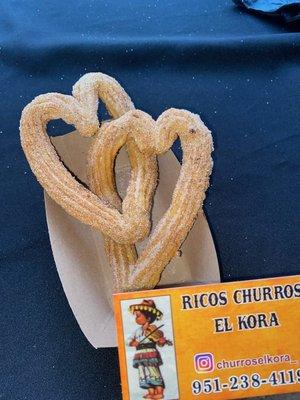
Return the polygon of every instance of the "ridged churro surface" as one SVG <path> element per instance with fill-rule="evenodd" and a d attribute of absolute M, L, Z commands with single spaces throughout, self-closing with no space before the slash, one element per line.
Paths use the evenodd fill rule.
<path fill-rule="evenodd" d="M 132 110 L 101 128 L 89 155 L 88 166 L 88 172 L 91 189 L 99 195 L 104 195 L 112 203 L 119 207 L 125 212 L 131 210 L 136 216 L 138 208 L 142 206 L 147 212 L 151 206 L 153 191 L 156 185 L 156 164 L 153 157 L 168 151 L 176 138 L 180 138 L 183 154 L 183 160 L 180 175 L 173 194 L 169 208 L 149 238 L 149 242 L 138 257 L 133 245 L 121 245 L 107 238 L 105 242 L 107 254 L 114 272 L 115 286 L 115 291 L 123 291 L 153 288 L 159 281 L 162 271 L 174 256 L 183 242 L 192 226 L 204 199 L 212 167 L 211 154 L 213 147 L 211 134 L 201 120 L 199 116 L 184 110 L 170 109 L 165 112 L 155 121 L 147 114 L 138 110 Z M 136 186 L 129 185 L 126 198 L 122 204 L 116 192 L 113 165 L 118 151 L 126 142 L 135 147 L 134 153 L 139 162 L 131 162 L 132 168 L 132 177 L 140 174 L 140 179 L 134 181 Z M 129 147 L 129 157 L 132 161 L 131 151 Z M 129 197 L 128 191 L 134 189 Z M 143 170 L 148 161 L 148 168 Z"/>
<path fill-rule="evenodd" d="M 104 102 L 113 117 L 117 117 L 134 107 L 129 97 L 123 89 L 114 79 L 103 74 L 94 73 L 86 75 L 77 82 L 73 89 L 73 97 L 57 93 L 51 93 L 39 96 L 23 109 L 20 125 L 21 139 L 22 146 L 31 168 L 38 180 L 53 200 L 62 206 L 69 214 L 83 222 L 99 230 L 120 243 L 134 243 L 148 233 L 150 226 L 149 214 L 145 213 L 143 224 L 135 225 L 129 214 L 121 213 L 102 196 L 97 196 L 77 181 L 61 162 L 46 132 L 47 123 L 51 120 L 62 118 L 66 123 L 74 125 L 82 136 L 93 136 L 99 131 L 99 123 L 97 115 L 98 97 Z"/>
<path fill-rule="evenodd" d="M 105 248 L 113 273 L 115 291 L 125 291 L 152 288 L 156 286 L 164 269 L 179 249 L 192 226 L 203 203 L 212 167 L 211 153 L 213 149 L 212 138 L 210 132 L 203 123 L 199 116 L 185 110 L 171 109 L 166 111 L 155 121 L 146 113 L 135 109 L 131 100 L 122 87 L 112 77 L 99 73 L 85 74 L 74 86 L 72 96 L 55 93 L 50 93 L 36 97 L 23 111 L 20 124 L 21 142 L 26 156 L 32 170 L 47 193 L 71 215 L 103 233 L 105 244 Z M 84 136 L 94 136 L 87 162 L 89 189 L 76 180 L 60 160 L 46 131 L 47 123 L 51 120 L 60 118 L 72 125 Z M 183 157 L 181 171 L 168 209 L 150 236 L 144 250 L 138 255 L 136 251 L 135 244 L 149 235 L 151 224 L 151 210 L 158 177 L 157 156 L 169 150 L 178 136 L 181 142 Z M 114 165 L 118 153 L 122 146 L 126 146 L 131 166 L 131 174 L 129 183 L 124 200 L 119 197 L 116 186 Z M 104 123 L 100 126 L 97 115 L 99 98 L 103 101 L 114 120 Z"/>

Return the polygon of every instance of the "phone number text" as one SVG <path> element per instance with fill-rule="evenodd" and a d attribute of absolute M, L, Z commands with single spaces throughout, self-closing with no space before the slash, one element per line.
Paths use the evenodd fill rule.
<path fill-rule="evenodd" d="M 290 370 L 274 371 L 266 378 L 262 378 L 259 373 L 254 373 L 250 375 L 243 374 L 238 376 L 233 375 L 229 377 L 228 382 L 222 382 L 219 377 L 201 380 L 194 380 L 192 383 L 192 393 L 195 395 L 217 393 L 227 390 L 231 391 L 235 391 L 251 389 L 258 389 L 265 385 L 275 386 L 294 385 L 300 383 L 300 369 L 295 370 L 291 368 Z"/>

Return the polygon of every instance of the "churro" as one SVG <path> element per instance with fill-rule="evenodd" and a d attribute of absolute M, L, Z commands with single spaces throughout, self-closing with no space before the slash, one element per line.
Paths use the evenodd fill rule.
<path fill-rule="evenodd" d="M 121 202 L 117 195 L 114 180 L 114 160 L 119 149 L 126 143 L 135 146 L 135 153 L 140 159 L 140 165 L 134 163 L 129 155 L 134 174 L 138 173 L 152 158 L 169 150 L 176 138 L 180 137 L 183 154 L 183 159 L 180 175 L 173 194 L 170 206 L 149 238 L 149 242 L 138 257 L 134 245 L 121 245 L 106 237 L 105 242 L 106 252 L 113 270 L 115 291 L 124 291 L 154 288 L 159 281 L 161 274 L 166 266 L 174 256 L 182 244 L 192 226 L 204 199 L 212 167 L 211 154 L 213 147 L 211 134 L 201 120 L 199 116 L 184 110 L 170 109 L 165 112 L 155 121 L 147 114 L 138 110 L 129 111 L 121 117 L 102 126 L 90 152 L 88 163 L 89 181 L 91 189 L 99 195 L 103 195 L 111 202 L 126 211 L 127 206 L 126 201 Z M 153 180 L 149 182 L 141 180 L 134 191 L 139 200 L 139 205 L 144 200 L 143 206 L 148 210 L 151 206 L 154 184 L 155 171 L 153 169 Z"/>
<path fill-rule="evenodd" d="M 192 226 L 203 203 L 212 167 L 211 153 L 213 149 L 211 134 L 198 115 L 184 110 L 170 109 L 166 111 L 155 121 L 146 113 L 135 109 L 131 100 L 122 87 L 111 77 L 98 73 L 84 75 L 74 86 L 72 96 L 54 93 L 37 96 L 23 111 L 20 124 L 21 142 L 28 161 L 32 170 L 47 193 L 72 216 L 98 230 L 103 234 L 106 252 L 112 269 L 114 281 L 114 291 L 124 291 L 152 288 L 156 286 L 164 269 L 179 249 Z M 87 162 L 89 189 L 76 180 L 60 160 L 46 130 L 47 123 L 51 120 L 62 118 L 66 123 L 74 125 L 82 136 L 94 136 Z M 169 150 L 178 136 L 180 140 L 183 154 L 181 171 L 168 209 L 149 237 L 147 245 L 138 256 L 135 244 L 149 235 L 151 224 L 151 211 L 158 174 L 157 156 Z M 131 167 L 130 181 L 124 199 L 120 198 L 116 187 L 114 165 L 119 149 L 125 145 L 127 150 Z M 103 101 L 109 113 L 115 119 L 100 125 L 97 114 L 99 98 Z"/>
<path fill-rule="evenodd" d="M 150 227 L 150 215 L 140 207 L 134 208 L 135 204 L 128 208 L 128 212 L 121 213 L 103 197 L 96 195 L 86 188 L 72 176 L 60 160 L 46 131 L 47 124 L 50 120 L 62 118 L 66 123 L 74 125 L 82 136 L 93 136 L 99 131 L 99 123 L 97 115 L 98 97 L 104 102 L 110 114 L 115 118 L 134 108 L 129 97 L 121 86 L 112 78 L 106 75 L 98 73 L 91 73 L 81 78 L 73 88 L 73 97 L 57 93 L 51 93 L 39 96 L 26 106 L 22 113 L 20 127 L 22 147 L 32 170 L 43 187 L 52 199 L 62 206 L 68 213 L 82 222 L 104 233 L 119 243 L 134 243 L 148 234 Z"/>

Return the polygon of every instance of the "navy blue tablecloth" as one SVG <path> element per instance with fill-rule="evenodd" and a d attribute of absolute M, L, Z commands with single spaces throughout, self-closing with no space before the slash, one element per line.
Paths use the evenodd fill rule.
<path fill-rule="evenodd" d="M 116 349 L 95 350 L 84 338 L 68 305 L 57 274 L 51 251 L 45 220 L 42 191 L 32 175 L 20 147 L 18 127 L 21 110 L 36 95 L 51 91 L 70 93 L 72 84 L 87 71 L 101 71 L 116 77 L 130 94 L 136 106 L 156 117 L 165 109 L 171 107 L 185 108 L 200 114 L 213 133 L 215 145 L 213 175 L 205 206 L 205 210 L 215 239 L 223 281 L 300 273 L 299 236 L 299 182 L 300 174 L 299 151 L 299 107 L 300 103 L 299 80 L 299 35 L 294 28 L 283 26 L 275 21 L 245 13 L 228 0 L 150 1 L 135 0 L 89 1 L 66 2 L 55 0 L 48 2 L 11 0 L 0 3 L 0 80 L 1 208 L 0 254 L 1 292 L 0 398 L 7 400 L 46 400 L 121 399 Z M 71 131 L 71 127 L 54 124 L 50 127 L 52 133 Z"/>

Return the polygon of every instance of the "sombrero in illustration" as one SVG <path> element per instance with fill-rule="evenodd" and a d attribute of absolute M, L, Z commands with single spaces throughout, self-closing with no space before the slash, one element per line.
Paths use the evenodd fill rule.
<path fill-rule="evenodd" d="M 130 312 L 134 314 L 137 311 L 147 312 L 153 315 L 154 318 L 155 316 L 155 320 L 159 320 L 162 318 L 163 314 L 156 306 L 155 302 L 153 300 L 149 299 L 143 299 L 141 303 L 130 305 L 129 310 Z"/>

